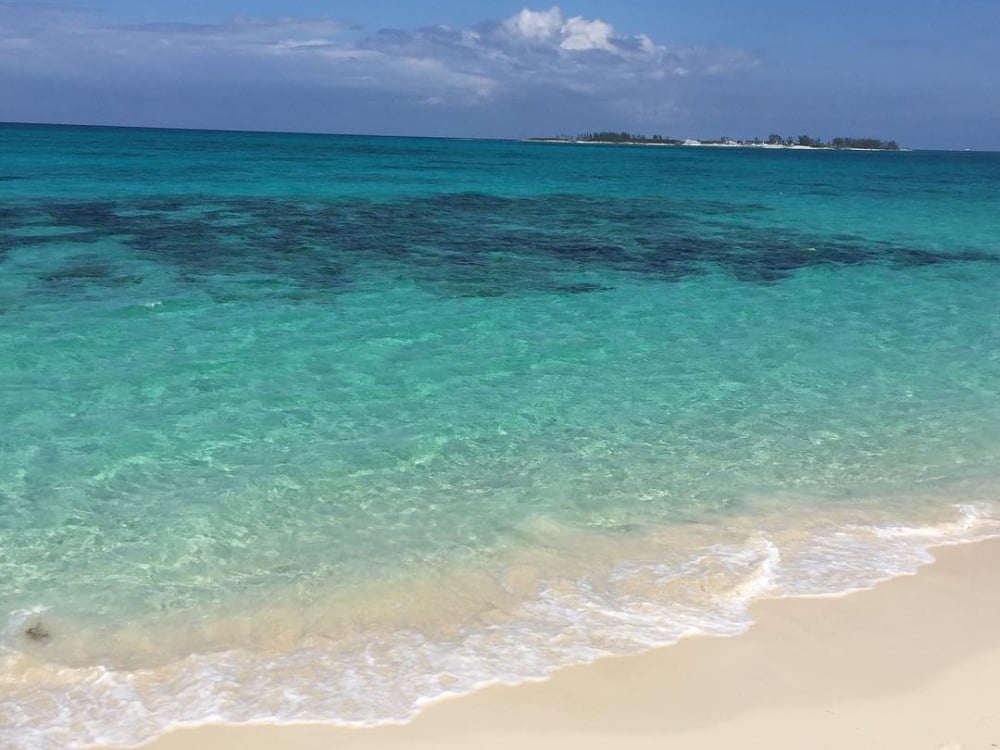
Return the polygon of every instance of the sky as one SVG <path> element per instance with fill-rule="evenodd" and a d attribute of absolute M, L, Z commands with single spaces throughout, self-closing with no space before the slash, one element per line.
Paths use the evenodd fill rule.
<path fill-rule="evenodd" d="M 841 0 L 818 3 L 788 0 L 567 0 L 556 6 L 547 2 L 368 0 L 65 0 L 61 2 L 0 2 L 0 121 L 465 137 L 517 138 L 610 130 L 674 137 L 766 137 L 770 134 L 886 138 L 914 148 L 1000 149 L 1000 0 Z"/>

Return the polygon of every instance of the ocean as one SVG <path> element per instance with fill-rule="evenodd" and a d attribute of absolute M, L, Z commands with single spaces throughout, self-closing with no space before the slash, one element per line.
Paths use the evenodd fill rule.
<path fill-rule="evenodd" d="M 841 594 L 917 569 L 932 547 L 1000 534 L 1000 157 L 998 153 L 866 152 L 608 146 L 397 138 L 4 125 L 0 135 L 0 747 L 45 750 L 141 742 L 171 727 L 209 722 L 327 722 L 359 726 L 408 720 L 430 701 L 493 683 L 539 679 L 560 666 L 666 645 L 689 633 L 737 635 L 752 623 L 747 608 L 755 598 Z"/>

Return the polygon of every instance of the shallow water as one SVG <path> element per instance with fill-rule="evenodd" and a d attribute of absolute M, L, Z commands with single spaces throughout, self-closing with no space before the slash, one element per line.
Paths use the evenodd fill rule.
<path fill-rule="evenodd" d="M 429 699 L 489 682 L 541 676 L 560 665 L 667 643 L 690 632 L 738 633 L 747 626 L 746 604 L 756 596 L 842 592 L 915 569 L 930 545 L 998 533 L 997 468 L 1000 464 L 1000 220 L 1000 155 L 588 147 L 492 142 L 5 126 L 0 132 L 0 438 L 0 598 L 8 623 L 0 645 L 0 745 L 23 749 L 139 741 L 180 722 L 314 719 L 363 724 L 405 719 Z"/>

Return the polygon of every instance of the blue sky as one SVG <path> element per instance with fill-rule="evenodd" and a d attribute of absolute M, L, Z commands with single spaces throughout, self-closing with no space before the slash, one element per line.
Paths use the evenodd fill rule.
<path fill-rule="evenodd" d="M 785 0 L 715 0 L 547 3 L 369 0 L 267 2 L 263 0 L 68 0 L 48 3 L 0 1 L 0 120 L 219 128 L 458 136 L 516 137 L 610 129 L 683 137 L 765 136 L 771 133 L 886 137 L 917 148 L 1000 149 L 1000 0 L 842 0 L 820 3 Z"/>

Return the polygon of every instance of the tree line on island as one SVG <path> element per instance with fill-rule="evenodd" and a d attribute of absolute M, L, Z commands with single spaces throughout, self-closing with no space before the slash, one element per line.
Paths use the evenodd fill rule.
<path fill-rule="evenodd" d="M 598 131 L 572 136 L 562 136 L 555 138 L 531 138 L 527 140 L 548 140 L 601 143 L 673 145 L 690 145 L 695 144 L 714 145 L 808 147 L 813 148 L 882 150 L 896 151 L 901 149 L 894 140 L 885 141 L 877 138 L 837 137 L 827 141 L 807 135 L 800 135 L 794 138 L 774 133 L 763 139 L 756 137 L 752 139 L 735 139 L 725 136 L 718 139 L 676 139 L 657 134 L 650 137 L 626 132 Z"/>

